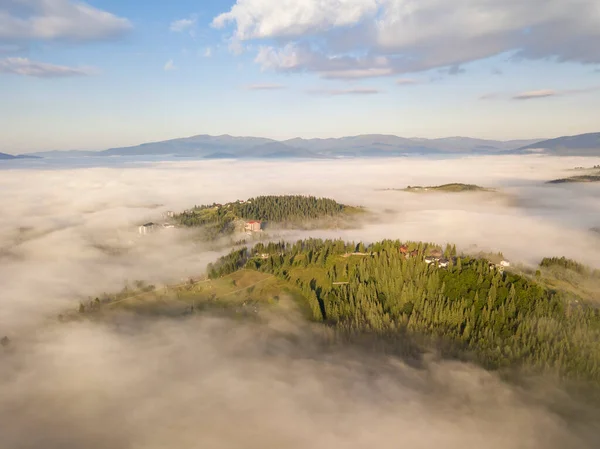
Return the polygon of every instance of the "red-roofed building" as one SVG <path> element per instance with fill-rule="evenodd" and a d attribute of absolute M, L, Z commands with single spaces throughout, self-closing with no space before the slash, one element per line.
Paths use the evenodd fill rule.
<path fill-rule="evenodd" d="M 249 221 L 245 223 L 245 231 L 250 232 L 258 232 L 262 230 L 262 222 L 260 221 Z"/>

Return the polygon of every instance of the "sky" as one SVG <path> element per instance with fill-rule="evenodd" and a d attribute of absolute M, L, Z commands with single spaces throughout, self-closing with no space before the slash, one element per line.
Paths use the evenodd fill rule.
<path fill-rule="evenodd" d="M 600 130 L 600 3 L 596 0 L 532 0 L 525 2 L 501 0 L 315 0 L 162 1 L 98 0 L 83 2 L 68 0 L 0 0 L 0 152 L 14 153 L 59 149 L 103 149 L 200 134 L 252 135 L 283 139 L 295 137 L 332 137 L 370 133 L 432 138 L 458 135 L 494 139 L 548 138 Z"/>

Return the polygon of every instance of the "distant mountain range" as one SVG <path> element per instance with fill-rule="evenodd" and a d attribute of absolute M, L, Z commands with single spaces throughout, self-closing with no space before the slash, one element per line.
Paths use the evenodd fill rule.
<path fill-rule="evenodd" d="M 516 150 L 515 153 L 523 154 L 525 153 L 540 152 L 545 154 L 549 154 L 563 156 L 600 156 L 600 133 L 588 133 L 574 136 L 566 136 L 530 144 Z"/>
<path fill-rule="evenodd" d="M 297 138 L 281 141 L 266 138 L 199 135 L 191 137 L 142 144 L 137 146 L 114 148 L 102 151 L 54 151 L 31 153 L 39 157 L 127 156 L 144 155 L 163 155 L 212 159 L 227 158 L 330 158 L 353 157 L 389 157 L 398 156 L 473 153 L 478 154 L 494 154 L 503 153 L 537 141 L 532 140 L 499 141 L 457 137 L 437 139 L 407 138 L 390 135 L 363 135 L 348 137 L 320 139 L 307 139 Z"/>
<path fill-rule="evenodd" d="M 600 133 L 596 133 L 541 141 L 539 139 L 502 141 L 479 139 L 464 137 L 454 137 L 434 139 L 416 138 L 405 138 L 392 135 L 384 135 L 372 134 L 338 138 L 316 139 L 297 138 L 281 141 L 266 138 L 201 135 L 158 142 L 147 143 L 135 146 L 108 149 L 103 151 L 53 151 L 32 153 L 24 156 L 31 157 L 56 158 L 96 156 L 160 156 L 217 159 L 235 158 L 239 159 L 256 158 L 345 158 L 368 157 L 395 157 L 415 155 L 441 155 L 464 154 L 486 155 L 542 153 L 557 155 L 600 155 Z M 9 158 L 22 157 L 5 155 Z"/>
<path fill-rule="evenodd" d="M 5 153 L 0 152 L 0 160 L 6 160 L 21 159 L 25 159 L 38 158 L 37 156 L 33 155 L 13 155 Z"/>

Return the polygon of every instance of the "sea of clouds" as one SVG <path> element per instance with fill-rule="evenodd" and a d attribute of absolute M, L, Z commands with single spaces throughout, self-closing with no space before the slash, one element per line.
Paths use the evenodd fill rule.
<path fill-rule="evenodd" d="M 260 161 L 188 161 L 120 163 L 114 160 L 94 166 L 21 161 L 0 169 L 0 334 L 14 338 L 14 348 L 0 356 L 0 430 L 3 448 L 119 448 L 274 447 L 546 448 L 595 447 L 600 430 L 593 420 L 581 419 L 578 425 L 537 399 L 480 369 L 460 363 L 433 361 L 417 370 L 393 358 L 343 350 L 325 353 L 312 343 L 319 331 L 296 323 L 283 325 L 283 330 L 202 317 L 179 321 L 160 320 L 114 327 L 91 323 L 49 324 L 46 320 L 92 296 L 116 291 L 135 279 L 164 284 L 203 274 L 206 264 L 224 252 L 193 240 L 193 231 L 176 229 L 141 237 L 136 230 L 141 223 L 159 219 L 166 210 L 180 211 L 196 204 L 233 201 L 263 194 L 311 194 L 369 208 L 377 217 L 354 230 L 289 232 L 287 238 L 326 237 L 368 242 L 386 238 L 456 243 L 462 251 L 499 250 L 513 262 L 534 266 L 544 256 L 567 256 L 600 269 L 600 237 L 589 229 L 600 226 L 600 186 L 591 184 L 548 185 L 545 181 L 570 175 L 565 169 L 600 164 L 599 158 L 555 158 L 535 155 L 436 159 L 399 158 L 386 160 Z M 462 182 L 498 189 L 495 193 L 419 194 L 381 189 L 449 183 Z M 545 398 L 563 394 L 552 388 Z"/>

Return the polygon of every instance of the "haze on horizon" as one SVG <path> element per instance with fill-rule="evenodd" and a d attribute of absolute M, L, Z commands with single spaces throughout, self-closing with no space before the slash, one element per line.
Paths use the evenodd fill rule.
<path fill-rule="evenodd" d="M 486 0 L 411 2 L 404 0 L 354 0 L 350 1 L 302 0 L 284 2 L 272 0 L 204 1 L 184 0 L 170 5 L 158 0 L 144 2 L 101 0 L 85 3 L 68 0 L 29 0 L 26 5 L 11 1 L 0 4 L 0 151 L 13 154 L 46 150 L 105 149 L 200 134 L 262 136 L 276 139 L 326 137 L 377 133 L 429 138 L 461 136 L 502 140 L 547 138 L 598 131 L 600 95 L 600 14 L 596 0 L 577 0 L 576 5 L 558 0 L 538 0 L 522 3 Z"/>

